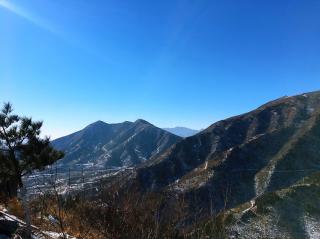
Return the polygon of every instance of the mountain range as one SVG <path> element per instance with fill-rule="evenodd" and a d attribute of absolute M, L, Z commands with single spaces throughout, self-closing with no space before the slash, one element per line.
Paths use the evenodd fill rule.
<path fill-rule="evenodd" d="M 117 124 L 107 124 L 101 121 L 92 124 L 80 131 L 52 142 L 55 147 L 66 152 L 66 157 L 59 162 L 67 166 L 90 163 L 104 167 L 136 166 L 130 172 L 125 174 L 120 185 L 126 193 L 134 185 L 140 189 L 141 193 L 154 192 L 166 192 L 184 201 L 188 207 L 184 209 L 187 216 L 182 223 L 192 235 L 200 229 L 208 230 L 213 217 L 223 214 L 225 233 L 224 238 L 320 238 L 320 205 L 318 201 L 320 195 L 320 91 L 289 97 L 283 97 L 265 104 L 250 112 L 216 122 L 204 130 L 190 137 L 179 137 L 142 120 Z M 174 205 L 172 196 L 169 203 Z"/>
<path fill-rule="evenodd" d="M 52 145 L 56 148 L 65 152 L 65 157 L 58 162 L 59 167 L 70 168 L 74 169 L 77 166 L 94 166 L 103 168 L 110 167 L 114 167 L 133 166 L 141 163 L 160 154 L 182 139 L 180 137 L 170 133 L 151 124 L 144 120 L 140 119 L 134 122 L 127 121 L 122 123 L 112 124 L 108 124 L 102 121 L 98 121 L 89 125 L 83 129 L 79 131 L 52 141 Z"/>
<path fill-rule="evenodd" d="M 228 232 L 232 238 L 258 238 L 266 233 L 265 238 L 301 238 L 310 237 L 311 233 L 320 233 L 320 226 L 313 227 L 320 218 L 320 206 L 315 198 L 319 198 L 319 177 L 317 173 L 320 169 L 320 91 L 289 97 L 284 97 L 270 102 L 248 113 L 217 122 L 194 136 L 186 138 L 178 142 L 158 156 L 144 163 L 135 170 L 134 179 L 130 180 L 129 185 L 137 181 L 143 191 L 170 191 L 181 196 L 191 205 L 189 213 L 189 222 L 209 221 L 211 217 L 227 210 L 234 220 L 230 223 Z M 311 228 L 315 228 L 316 232 L 310 232 Z M 300 199 L 306 201 L 297 203 Z M 284 220 L 276 222 L 279 218 Z M 309 198 L 304 198 L 304 193 Z M 294 224 L 290 224 L 294 218 Z M 238 235 L 247 235 L 242 237 Z"/>

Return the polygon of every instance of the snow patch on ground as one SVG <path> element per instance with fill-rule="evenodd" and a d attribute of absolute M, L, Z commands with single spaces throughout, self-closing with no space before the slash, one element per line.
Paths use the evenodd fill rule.
<path fill-rule="evenodd" d="M 65 233 L 60 233 L 49 231 L 41 231 L 39 228 L 32 225 L 32 239 L 47 239 L 48 237 L 54 239 L 66 238 L 67 239 L 78 239 L 75 237 L 73 237 Z M 21 227 L 24 225 L 26 225 L 26 223 L 15 216 L 7 213 L 7 209 L 1 206 L 0 208 L 1 208 L 0 214 L 2 219 L 9 221 L 16 221 L 19 225 Z M 4 236 L 0 234 L 0 239 L 5 238 L 10 238 L 8 237 L 4 237 Z"/>
<path fill-rule="evenodd" d="M 148 159 L 143 155 L 142 155 L 141 151 L 140 151 L 138 146 L 136 146 L 134 150 L 137 155 L 141 161 L 145 161 Z"/>
<path fill-rule="evenodd" d="M 234 148 L 232 147 L 230 148 L 226 151 L 224 156 L 222 160 L 223 161 L 225 161 L 229 156 L 232 152 Z"/>
<path fill-rule="evenodd" d="M 266 190 L 270 182 L 272 174 L 273 174 L 275 167 L 275 165 L 271 165 L 270 168 L 264 170 L 264 175 L 263 179 L 261 179 L 256 175 L 254 180 L 256 196 L 262 195 Z"/>
<path fill-rule="evenodd" d="M 320 221 L 306 216 L 305 218 L 304 216 L 305 229 L 308 234 L 308 238 L 313 239 L 319 239 L 320 237 Z"/>
<path fill-rule="evenodd" d="M 64 233 L 60 233 L 49 231 L 43 231 L 42 233 L 52 238 L 57 239 L 63 238 L 72 239 L 76 239 L 76 238 Z"/>
<path fill-rule="evenodd" d="M 138 133 L 135 133 L 127 139 L 125 143 L 129 143 L 137 134 Z"/>
<path fill-rule="evenodd" d="M 266 134 L 263 133 L 261 134 L 256 135 L 249 139 L 247 143 L 250 142 L 251 142 L 258 139 L 264 135 Z"/>
<path fill-rule="evenodd" d="M 206 170 L 208 167 L 208 161 L 205 162 L 204 170 Z"/>
<path fill-rule="evenodd" d="M 160 147 L 156 147 L 158 148 L 150 154 L 154 155 L 159 154 L 160 150 Z"/>
<path fill-rule="evenodd" d="M 250 207 L 242 211 L 243 215 L 244 214 L 250 210 L 255 206 L 255 200 L 250 200 Z"/>
<path fill-rule="evenodd" d="M 244 239 L 261 238 L 277 239 L 282 238 L 290 238 L 290 237 L 286 232 L 282 231 L 279 230 L 278 223 L 277 221 L 274 221 L 274 218 L 269 216 L 262 216 L 260 217 L 251 219 L 248 221 L 240 219 L 237 223 L 228 228 L 227 229 L 228 238 L 235 238 L 233 239 L 240 238 Z"/>

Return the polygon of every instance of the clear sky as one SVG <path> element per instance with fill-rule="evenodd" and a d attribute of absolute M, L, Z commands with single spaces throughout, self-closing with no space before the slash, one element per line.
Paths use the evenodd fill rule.
<path fill-rule="evenodd" d="M 55 138 L 80 129 L 93 121 L 118 122 L 142 118 L 160 127 L 184 126 L 197 129 L 204 128 L 217 120 L 248 111 L 270 100 L 286 95 L 291 95 L 320 89 L 320 0 L 179 0 L 14 0 L 0 0 L 0 102 L 11 101 L 17 112 L 44 121 L 44 133 Z"/>

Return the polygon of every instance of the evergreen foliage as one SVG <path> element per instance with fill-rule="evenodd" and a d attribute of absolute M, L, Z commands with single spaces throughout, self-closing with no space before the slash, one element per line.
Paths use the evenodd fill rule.
<path fill-rule="evenodd" d="M 40 121 L 33 121 L 32 118 L 24 117 L 19 116 L 13 113 L 13 109 L 11 103 L 4 103 L 3 107 L 0 112 L 0 182 L 9 196 L 13 196 L 12 194 L 16 193 L 17 188 L 21 188 L 23 186 L 22 177 L 27 174 L 36 169 L 41 170 L 46 166 L 51 164 L 63 157 L 63 153 L 54 149 L 50 144 L 50 137 L 40 138 L 41 128 L 43 123 Z"/>

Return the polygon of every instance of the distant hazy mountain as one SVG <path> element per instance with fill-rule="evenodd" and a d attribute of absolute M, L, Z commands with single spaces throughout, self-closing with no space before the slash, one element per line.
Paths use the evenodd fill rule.
<path fill-rule="evenodd" d="M 138 120 L 134 122 L 126 122 L 115 124 L 108 124 L 102 121 L 98 121 L 90 125 L 79 131 L 69 135 L 52 141 L 52 143 L 57 149 L 65 151 L 65 157 L 58 162 L 59 165 L 65 167 L 75 167 L 80 164 L 83 165 L 89 165 L 103 167 L 116 167 L 136 165 L 149 159 L 161 153 L 181 139 L 179 137 L 157 127 L 143 120 Z"/>
<path fill-rule="evenodd" d="M 198 133 L 199 132 L 201 131 L 197 130 L 191 129 L 184 127 L 175 127 L 173 128 L 162 128 L 165 130 L 171 133 L 181 137 L 189 137 L 194 135 Z"/>

